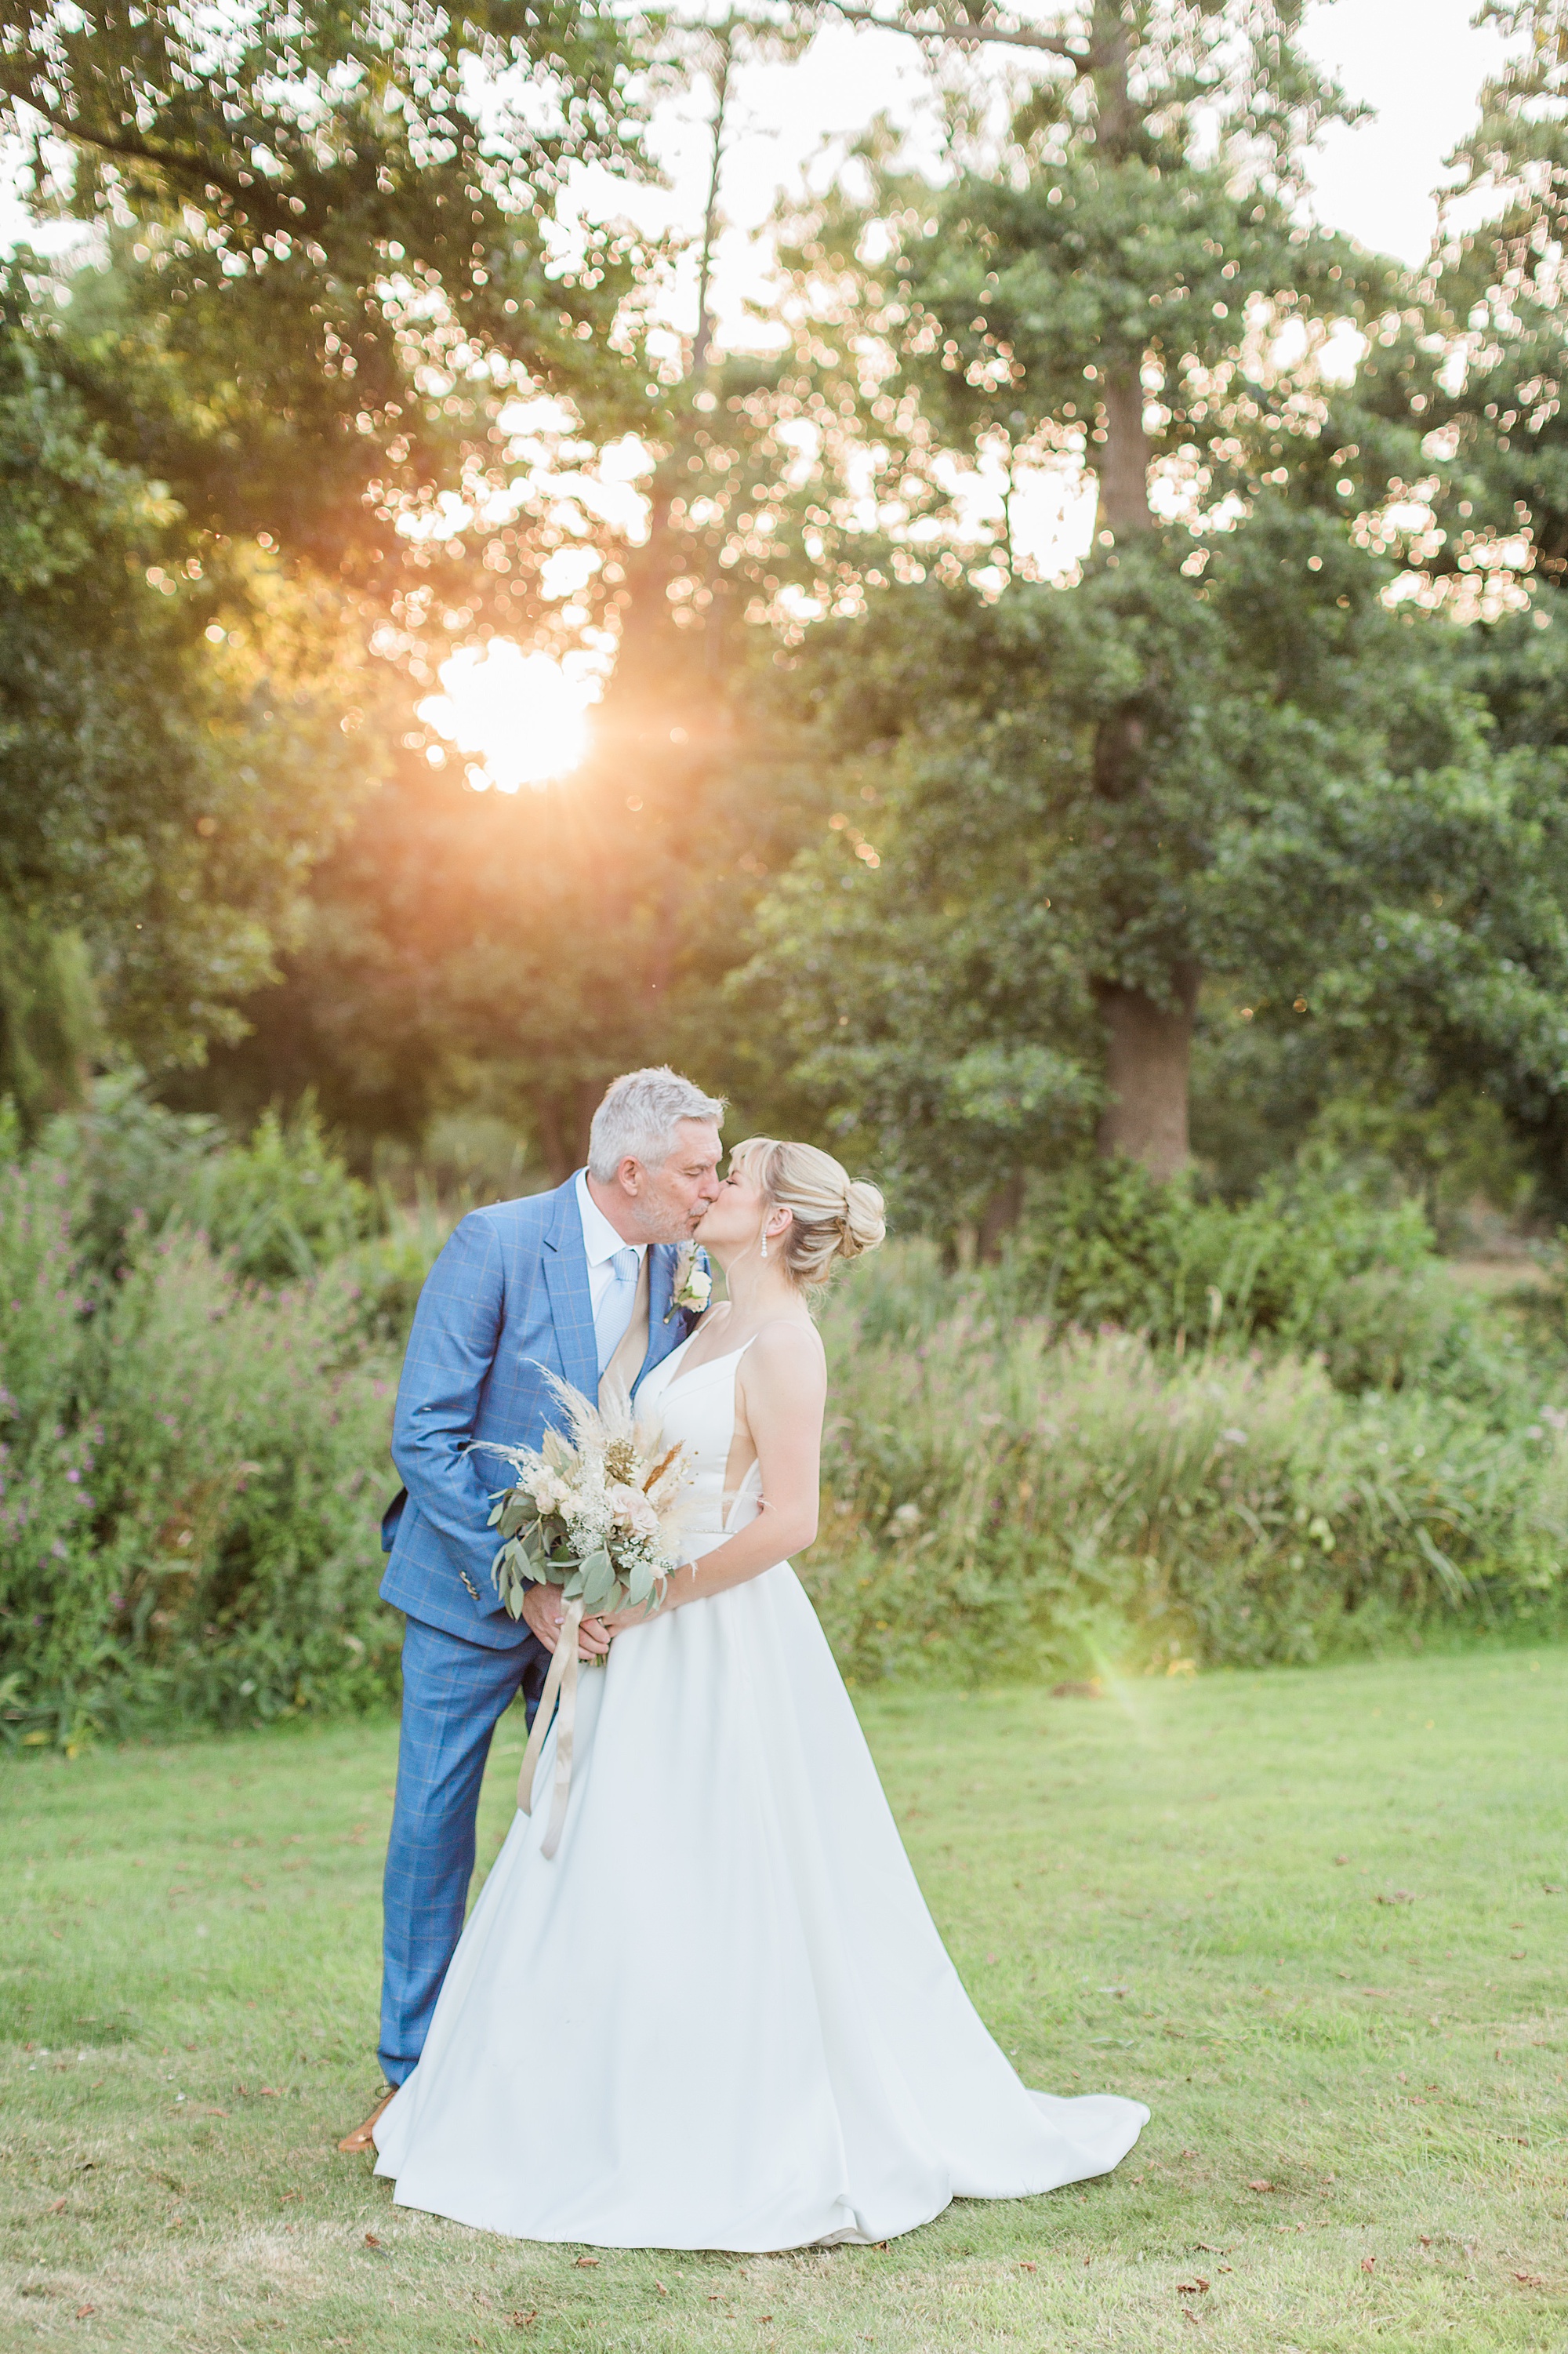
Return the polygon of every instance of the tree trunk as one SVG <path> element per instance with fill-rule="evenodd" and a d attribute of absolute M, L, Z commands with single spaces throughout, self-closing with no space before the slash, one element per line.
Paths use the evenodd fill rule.
<path fill-rule="evenodd" d="M 1000 1258 L 1006 1239 L 1017 1227 L 1023 1207 L 1023 1172 L 1019 1170 L 1013 1172 L 992 1193 L 986 1204 L 980 1225 L 977 1241 L 978 1255 L 983 1262 L 993 1263 Z"/>
<path fill-rule="evenodd" d="M 1104 978 L 1094 982 L 1097 1003 L 1107 1028 L 1109 1101 L 1099 1125 L 1097 1149 L 1106 1157 L 1123 1152 L 1139 1160 L 1161 1182 L 1176 1174 L 1189 1160 L 1188 1097 L 1192 1038 L 1200 973 L 1193 966 L 1177 966 L 1171 974 L 1171 1002 L 1162 1005 L 1139 990 Z M 1143 419 L 1142 352 L 1133 348 L 1108 361 L 1102 382 L 1097 527 L 1123 546 L 1153 527 L 1148 493 L 1150 450 Z M 1128 75 L 1130 36 L 1118 0 L 1096 0 L 1092 37 L 1099 144 L 1110 154 L 1126 154 L 1139 126 Z M 1145 789 L 1145 728 L 1136 707 L 1108 716 L 1099 728 L 1095 751 L 1095 790 L 1108 801 L 1121 801 Z"/>
<path fill-rule="evenodd" d="M 1200 978 L 1196 966 L 1179 967 L 1172 974 L 1172 1002 L 1162 1006 L 1140 991 L 1110 981 L 1096 984 L 1097 1003 L 1107 1031 L 1110 1099 L 1100 1121 L 1097 1142 L 1102 1156 L 1124 1153 L 1141 1161 L 1161 1182 L 1178 1173 L 1189 1160 L 1188 1091 L 1192 1039 Z"/>
<path fill-rule="evenodd" d="M 1152 520 L 1148 500 L 1149 444 L 1143 423 L 1144 390 L 1141 380 L 1141 355 L 1107 370 L 1102 402 L 1106 436 L 1099 469 L 1098 524 L 1122 542 L 1151 527 Z"/>

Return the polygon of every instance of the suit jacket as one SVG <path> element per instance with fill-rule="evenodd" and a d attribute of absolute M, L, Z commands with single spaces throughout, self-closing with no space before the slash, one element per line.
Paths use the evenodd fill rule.
<path fill-rule="evenodd" d="M 499 1603 L 490 1573 L 498 1541 L 489 1523 L 492 1493 L 510 1480 L 510 1469 L 498 1457 L 463 1451 L 471 1439 L 536 1447 L 546 1425 L 564 1426 L 565 1417 L 546 1380 L 546 1368 L 593 1399 L 599 1381 L 588 1265 L 573 1179 L 556 1191 L 478 1209 L 461 1221 L 435 1263 L 420 1294 L 398 1388 L 391 1454 L 407 1487 L 383 1520 L 383 1545 L 391 1554 L 379 1594 L 413 1618 L 482 1646 L 503 1649 L 535 1639 Z M 693 1320 L 683 1310 L 668 1320 L 678 1250 L 671 1245 L 650 1249 L 649 1346 L 640 1380 L 683 1340 Z"/>

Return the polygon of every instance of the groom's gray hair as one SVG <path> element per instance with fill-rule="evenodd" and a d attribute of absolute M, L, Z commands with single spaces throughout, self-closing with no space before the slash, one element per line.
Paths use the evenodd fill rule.
<path fill-rule="evenodd" d="M 588 1166 L 591 1174 L 602 1182 L 611 1182 L 624 1159 L 631 1157 L 651 1167 L 662 1165 L 675 1149 L 677 1124 L 687 1119 L 722 1125 L 726 1108 L 725 1099 L 709 1097 L 688 1079 L 664 1066 L 621 1075 L 611 1083 L 591 1121 Z"/>

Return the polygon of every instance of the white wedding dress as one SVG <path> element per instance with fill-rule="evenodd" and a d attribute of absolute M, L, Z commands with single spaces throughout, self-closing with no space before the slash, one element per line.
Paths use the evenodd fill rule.
<path fill-rule="evenodd" d="M 1110 2171 L 1132 2147 L 1150 2112 L 1138 2102 L 1098 2094 L 1067 2099 L 1026 2090 L 972 2008 L 922 1899 L 849 1699 L 809 1600 L 787 1563 L 741 1585 L 653 1619 L 616 1640 L 605 1670 L 582 1674 L 570 1799 L 558 1854 L 543 1858 L 556 1734 L 546 1742 L 533 1816 L 517 1815 L 450 1965 L 420 2062 L 376 2124 L 377 2173 L 395 2179 L 397 2202 L 518 2239 L 631 2247 L 763 2252 L 890 2238 L 926 2223 L 957 2198 L 1022 2198 Z M 710 1550 L 760 1509 L 755 1464 L 726 1511 L 725 1484 L 735 1426 L 736 1352 L 683 1373 L 688 1341 L 650 1376 L 638 1403 L 693 1451 L 698 1469 L 693 1554 Z"/>

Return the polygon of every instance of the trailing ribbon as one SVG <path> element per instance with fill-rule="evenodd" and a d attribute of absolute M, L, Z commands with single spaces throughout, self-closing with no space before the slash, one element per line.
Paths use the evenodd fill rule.
<path fill-rule="evenodd" d="M 557 1849 L 565 1819 L 570 1787 L 578 1674 L 577 1637 L 584 1612 L 580 1599 L 567 1604 L 556 1645 L 521 1766 L 517 1794 L 519 1810 L 532 1816 L 535 1778 L 543 1746 L 558 1705 L 557 1747 L 551 1813 L 540 1852 L 551 1860 Z"/>

